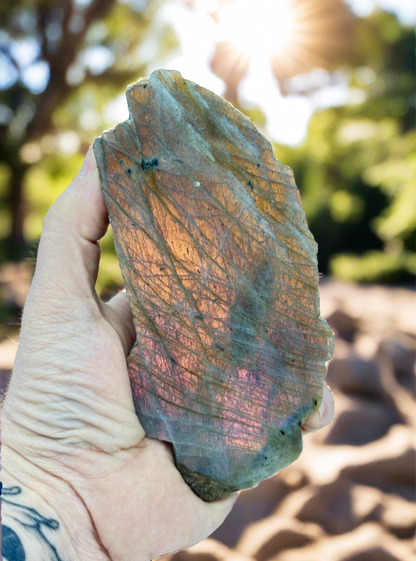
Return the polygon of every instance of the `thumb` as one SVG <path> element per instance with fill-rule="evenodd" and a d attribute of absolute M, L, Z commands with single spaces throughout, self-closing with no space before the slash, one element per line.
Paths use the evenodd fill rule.
<path fill-rule="evenodd" d="M 315 411 L 305 422 L 302 427 L 303 433 L 315 432 L 325 427 L 331 423 L 334 417 L 334 412 L 335 408 L 333 395 L 328 385 L 324 381 L 322 403 L 318 411 Z"/>
<path fill-rule="evenodd" d="M 105 233 L 108 225 L 108 216 L 101 188 L 93 150 L 90 146 L 79 174 L 50 208 L 43 222 L 43 230 L 39 245 L 36 269 L 25 307 L 25 315 L 30 315 L 31 307 L 45 306 L 46 301 L 48 307 L 58 305 L 76 309 L 79 302 L 91 298 L 96 302 L 98 301 L 94 288 L 98 271 L 100 252 L 98 241 Z"/>

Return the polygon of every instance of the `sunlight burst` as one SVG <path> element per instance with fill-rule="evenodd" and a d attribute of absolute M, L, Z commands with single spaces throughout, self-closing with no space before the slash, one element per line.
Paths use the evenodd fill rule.
<path fill-rule="evenodd" d="M 250 0 L 235 0 L 224 6 L 220 13 L 220 32 L 223 37 L 229 40 L 236 49 L 246 55 L 256 57 L 269 57 L 274 56 L 283 51 L 286 46 L 294 27 L 293 7 L 292 0 L 258 0 L 254 2 Z"/>
<path fill-rule="evenodd" d="M 244 76 L 255 66 L 269 64 L 283 94 L 287 92 L 286 88 L 287 80 L 296 75 L 309 72 L 315 68 L 332 69 L 351 56 L 351 42 L 353 38 L 353 16 L 346 0 L 221 0 L 221 7 L 216 13 L 215 18 L 218 28 L 218 38 L 213 56 L 210 62 L 211 70 L 226 83 L 225 98 L 234 101 L 238 99 L 238 86 Z"/>

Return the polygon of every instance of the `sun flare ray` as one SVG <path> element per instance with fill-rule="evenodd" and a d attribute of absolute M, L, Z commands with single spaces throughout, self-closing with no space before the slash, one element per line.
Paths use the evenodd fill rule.
<path fill-rule="evenodd" d="M 226 82 L 226 97 L 231 100 L 238 100 L 238 85 L 253 63 L 260 64 L 267 58 L 283 94 L 285 92 L 285 81 L 295 75 L 308 72 L 315 68 L 330 69 L 335 61 L 339 62 L 350 51 L 353 23 L 352 13 L 344 0 L 255 0 L 225 0 L 216 17 L 218 24 L 218 40 L 211 64 L 212 71 Z"/>

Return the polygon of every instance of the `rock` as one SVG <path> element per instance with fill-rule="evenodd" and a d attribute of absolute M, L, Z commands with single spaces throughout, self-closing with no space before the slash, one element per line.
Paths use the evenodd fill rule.
<path fill-rule="evenodd" d="M 0 370 L 0 395 L 4 393 L 8 386 L 9 381 L 11 373 L 11 371 L 9 370 Z"/>
<path fill-rule="evenodd" d="M 337 309 L 330 315 L 326 319 L 327 323 L 335 333 L 340 337 L 349 342 L 352 342 L 359 328 L 359 323 L 356 318 L 353 317 L 341 309 Z"/>
<path fill-rule="evenodd" d="M 355 339 L 353 347 L 356 354 L 362 358 L 367 359 L 373 359 L 376 355 L 379 344 L 382 337 L 378 334 L 361 332 Z"/>
<path fill-rule="evenodd" d="M 327 444 L 348 444 L 356 446 L 360 446 L 383 437 L 388 431 L 393 424 L 402 422 L 401 417 L 395 409 L 389 404 L 364 398 L 348 399 L 348 405 L 341 412 L 337 401 L 337 413 L 335 419 L 328 429 L 327 435 L 324 441 Z"/>
<path fill-rule="evenodd" d="M 13 322 L 20 323 L 21 317 L 21 311 L 24 305 L 30 286 L 33 273 L 33 260 L 26 259 L 18 263 L 5 263 L 0 266 L 0 301 L 7 307 L 8 317 L 8 321 L 13 320 Z M 10 336 L 12 331 L 9 326 L 8 333 Z"/>
<path fill-rule="evenodd" d="M 384 548 L 380 546 L 373 546 L 366 550 L 361 552 L 343 557 L 340 561 L 401 561 L 398 557 L 389 552 Z"/>
<path fill-rule="evenodd" d="M 127 88 L 129 119 L 95 140 L 94 148 L 104 196 L 114 234 L 115 245 L 133 313 L 137 339 L 127 360 L 136 412 L 148 436 L 172 443 L 177 468 L 193 491 L 206 501 L 213 501 L 238 489 L 250 488 L 292 463 L 302 450 L 301 424 L 321 405 L 326 364 L 333 352 L 333 333 L 320 316 L 316 244 L 310 232 L 292 170 L 276 160 L 271 145 L 247 118 L 218 96 L 170 70 L 156 70 L 151 77 Z"/>
<path fill-rule="evenodd" d="M 349 357 L 354 351 L 355 345 L 348 342 L 339 337 L 336 337 L 336 343 L 334 349 L 334 354 L 332 360 L 337 359 L 345 359 Z"/>
<path fill-rule="evenodd" d="M 292 465 L 270 478 L 259 484 L 256 488 L 241 492 L 239 498 L 230 514 L 225 521 L 211 536 L 229 547 L 234 547 L 246 527 L 253 523 L 270 515 L 284 498 L 290 493 L 304 487 L 308 484 L 308 479 L 303 472 Z"/>
<path fill-rule="evenodd" d="M 410 450 L 414 450 L 414 429 L 402 424 L 394 424 L 386 435 L 379 439 L 362 446 L 340 445 L 335 446 L 323 445 L 319 440 L 320 434 L 330 430 L 330 426 L 314 434 L 305 436 L 305 450 L 295 465 L 307 474 L 312 484 L 317 486 L 332 483 L 344 473 L 350 473 L 351 477 L 347 476 L 353 482 L 379 488 L 389 493 L 395 493 L 411 501 L 414 496 L 414 489 L 407 481 L 413 477 L 410 472 L 401 484 L 400 477 L 394 476 L 394 466 L 401 456 Z M 393 480 L 389 481 L 378 475 L 374 481 L 372 477 L 371 468 L 374 462 L 377 466 L 381 462 L 383 467 L 386 460 L 389 467 L 388 475 L 391 471 Z M 337 394 L 335 400 L 337 409 L 338 395 L 347 398 L 341 394 Z M 412 461 L 407 468 L 412 470 Z"/>
<path fill-rule="evenodd" d="M 280 515 L 274 515 L 248 527 L 244 533 L 236 546 L 237 550 L 249 555 L 258 561 L 267 561 L 274 558 L 277 554 L 285 550 L 293 548 L 298 548 L 313 543 L 324 535 L 322 529 L 316 524 L 299 522 L 299 521 L 281 517 Z"/>
<path fill-rule="evenodd" d="M 291 466 L 286 469 L 280 472 L 275 478 L 283 488 L 288 492 L 292 492 L 300 489 L 306 486 L 309 482 L 307 475 L 300 469 L 295 466 Z"/>
<path fill-rule="evenodd" d="M 17 351 L 18 346 L 18 342 L 12 339 L 7 338 L 0 342 L 0 370 L 11 371 L 13 367 Z"/>
<path fill-rule="evenodd" d="M 344 467 L 341 471 L 341 476 L 348 478 L 353 481 L 363 484 L 377 487 L 387 492 L 396 493 L 409 500 L 414 500 L 415 496 L 415 492 L 416 454 L 413 446 L 410 446 L 398 454 L 390 457 L 386 454 L 385 458 L 374 459 L 360 465 L 351 465 Z"/>
<path fill-rule="evenodd" d="M 368 486 L 354 485 L 352 492 L 352 501 L 351 508 L 354 517 L 357 523 L 357 526 L 365 522 L 374 521 L 380 521 L 381 515 L 382 515 L 385 495 L 379 490 Z"/>
<path fill-rule="evenodd" d="M 399 538 L 405 539 L 414 537 L 416 529 L 416 505 L 399 497 L 387 495 L 383 502 L 383 509 L 381 517 L 381 520 L 383 524 L 388 530 Z"/>
<path fill-rule="evenodd" d="M 250 557 L 245 555 L 240 552 L 234 551 L 214 540 L 210 539 L 207 539 L 192 547 L 167 556 L 162 557 L 157 561 L 253 561 Z"/>
<path fill-rule="evenodd" d="M 353 485 L 347 480 L 341 478 L 330 484 L 317 487 L 315 493 L 303 506 L 297 513 L 297 518 L 302 521 L 312 521 L 319 524 L 327 533 L 334 534 L 341 534 L 349 531 L 368 519 L 372 517 L 379 507 L 380 501 L 380 497 L 375 497 L 371 489 L 367 495 L 367 489 L 363 487 L 359 488 Z"/>
<path fill-rule="evenodd" d="M 326 379 L 327 383 L 331 386 L 333 385 L 346 394 L 361 395 L 361 396 L 381 398 L 385 393 L 382 382 L 378 365 L 374 360 L 367 360 L 353 355 L 343 359 L 338 359 L 334 358 L 329 364 Z"/>
<path fill-rule="evenodd" d="M 353 283 L 347 283 L 336 281 L 332 281 L 325 283 L 321 283 L 321 293 L 322 309 L 326 311 L 324 318 L 330 317 L 332 309 L 341 309 L 344 313 L 357 320 L 362 331 L 370 333 L 377 338 L 381 335 L 385 336 L 397 332 L 402 332 L 414 336 L 416 335 L 415 293 L 413 289 L 390 288 L 383 286 L 358 285 Z"/>
<path fill-rule="evenodd" d="M 395 496 L 386 494 L 374 487 L 351 484 L 348 480 L 339 478 L 331 484 L 316 486 L 311 485 L 287 497 L 278 508 L 269 522 L 261 521 L 245 532 L 237 546 L 241 552 L 246 550 L 240 545 L 250 543 L 249 536 L 254 545 L 248 552 L 257 559 L 256 552 L 260 547 L 255 538 L 255 529 L 258 529 L 262 537 L 257 539 L 266 543 L 273 538 L 273 532 L 277 535 L 279 528 L 278 521 L 287 521 L 292 518 L 296 518 L 300 521 L 317 524 L 329 534 L 343 534 L 367 522 L 380 522 L 394 534 L 403 539 L 411 537 L 415 529 L 416 519 L 416 506 L 410 502 Z"/>
<path fill-rule="evenodd" d="M 383 339 L 380 343 L 377 353 L 380 360 L 391 360 L 397 381 L 411 391 L 414 397 L 416 393 L 415 365 L 416 356 L 415 342 L 413 338 L 404 334 L 399 334 L 394 337 Z"/>
<path fill-rule="evenodd" d="M 283 501 L 276 511 L 276 515 L 283 518 L 294 517 L 303 522 L 313 522 L 320 525 L 327 533 L 336 534 L 340 534 L 350 530 L 356 526 L 358 522 L 352 510 L 352 494 L 353 484 L 346 479 L 338 479 L 332 483 L 320 486 L 309 486 L 295 493 L 293 493 Z"/>
<path fill-rule="evenodd" d="M 288 550 L 276 556 L 272 561 L 413 561 L 413 557 L 409 546 L 386 533 L 377 523 L 366 523 L 352 531 L 339 536 L 328 536 L 311 545 L 294 550 Z"/>
<path fill-rule="evenodd" d="M 402 540 L 409 548 L 413 555 L 414 555 L 414 559 L 416 559 L 416 540 L 413 538 L 409 540 Z"/>

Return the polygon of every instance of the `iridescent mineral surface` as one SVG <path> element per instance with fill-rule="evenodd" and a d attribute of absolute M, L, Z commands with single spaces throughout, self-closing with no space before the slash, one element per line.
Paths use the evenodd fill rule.
<path fill-rule="evenodd" d="M 275 160 L 270 144 L 247 118 L 220 97 L 172 71 L 159 70 L 127 89 L 130 118 L 95 140 L 94 149 L 115 240 L 116 249 L 134 316 L 137 339 L 127 361 L 136 411 L 148 436 L 172 443 L 176 465 L 193 491 L 206 501 L 215 500 L 237 489 L 250 488 L 295 461 L 302 449 L 301 424 L 321 403 L 325 364 L 332 355 L 333 339 L 331 330 L 320 316 L 317 265 L 317 246 L 309 230 L 292 170 Z"/>

